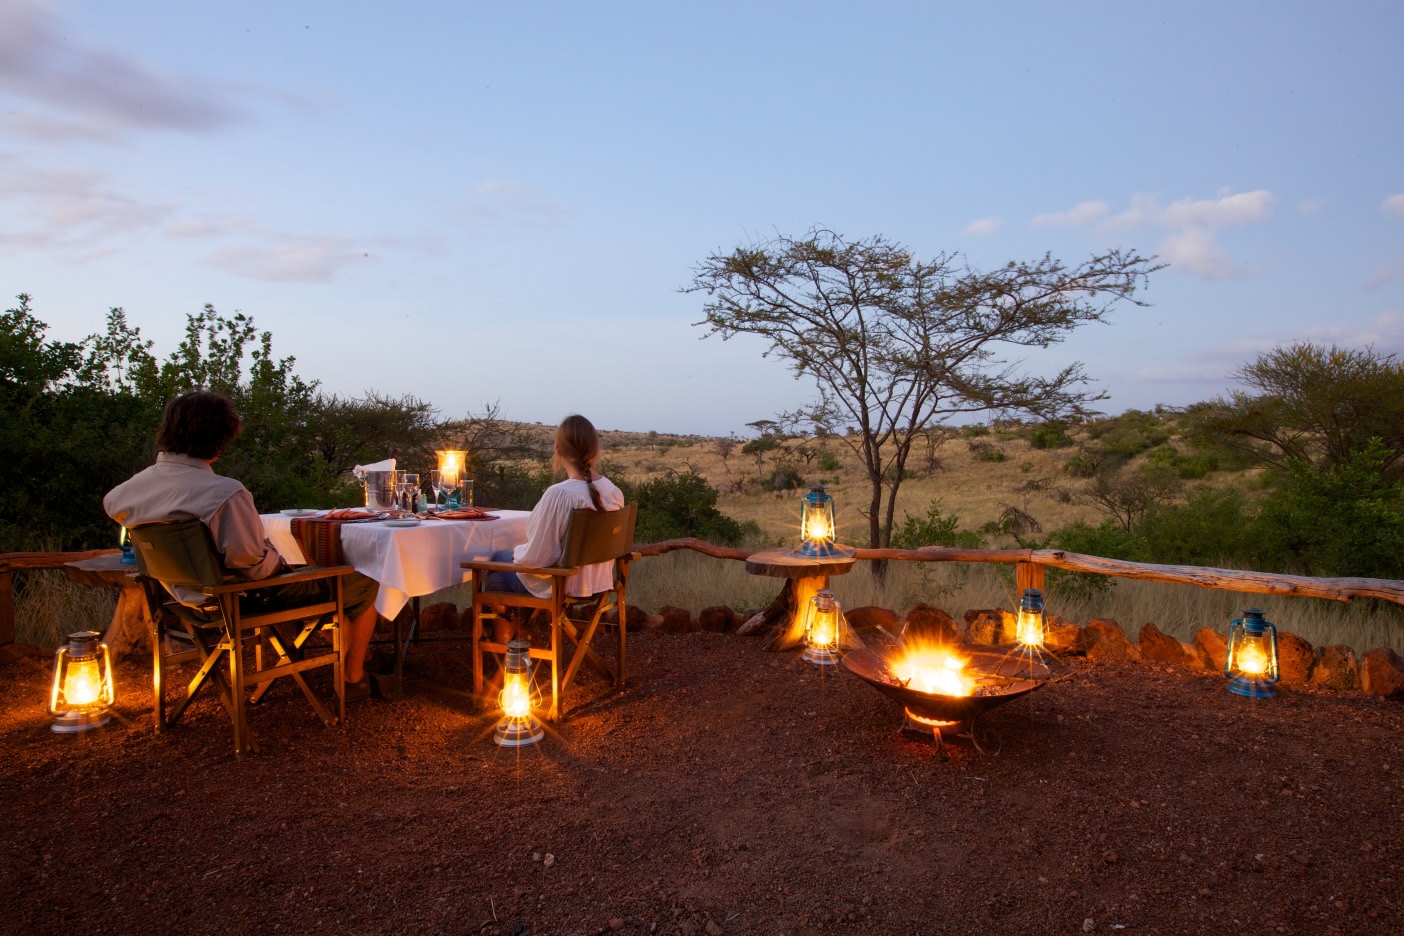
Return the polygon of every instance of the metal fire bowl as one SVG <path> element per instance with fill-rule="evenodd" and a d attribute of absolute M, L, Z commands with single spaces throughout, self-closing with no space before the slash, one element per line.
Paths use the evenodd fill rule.
<path fill-rule="evenodd" d="M 921 692 L 904 686 L 889 668 L 885 654 L 866 647 L 846 653 L 841 660 L 848 670 L 915 713 L 933 720 L 950 722 L 967 721 L 1005 703 L 1029 694 L 1044 685 L 1050 674 L 1049 667 L 1036 660 L 982 651 L 968 652 L 967 669 L 979 674 L 977 694 L 966 696 L 951 696 Z"/>

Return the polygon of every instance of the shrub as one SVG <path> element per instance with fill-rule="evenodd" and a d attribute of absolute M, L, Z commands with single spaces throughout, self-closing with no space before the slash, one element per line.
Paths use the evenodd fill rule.
<path fill-rule="evenodd" d="M 971 548 L 978 548 L 982 543 L 980 535 L 973 531 L 959 530 L 959 517 L 955 515 L 945 516 L 941 510 L 941 503 L 939 499 L 931 501 L 924 518 L 906 514 L 901 526 L 893 531 L 891 542 L 892 548 L 915 549 L 931 545 Z"/>
<path fill-rule="evenodd" d="M 819 471 L 837 471 L 840 467 L 840 459 L 835 453 L 827 449 L 819 451 L 816 462 Z"/>
<path fill-rule="evenodd" d="M 1055 449 L 1069 447 L 1075 443 L 1067 431 L 1067 424 L 1061 421 L 1048 421 L 1033 427 L 1028 436 L 1029 444 L 1036 449 Z"/>
<path fill-rule="evenodd" d="M 646 543 L 686 537 L 695 537 L 720 545 L 739 545 L 748 538 L 759 535 L 759 526 L 753 522 L 745 525 L 721 513 L 716 506 L 718 495 L 702 476 L 690 471 L 666 477 L 652 479 L 633 486 L 631 496 L 640 504 L 636 536 L 637 542 Z"/>

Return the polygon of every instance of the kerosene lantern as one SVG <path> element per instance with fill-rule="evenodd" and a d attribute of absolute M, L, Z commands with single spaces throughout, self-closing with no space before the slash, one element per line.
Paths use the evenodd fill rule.
<path fill-rule="evenodd" d="M 78 733 L 99 727 L 110 722 L 110 710 L 115 700 L 110 651 L 96 631 L 81 631 L 69 634 L 69 643 L 56 652 L 54 675 L 48 711 L 57 717 L 51 730 L 60 733 Z"/>
<path fill-rule="evenodd" d="M 1276 626 L 1264 618 L 1264 612 L 1256 608 L 1248 608 L 1243 613 L 1243 617 L 1231 622 L 1224 671 L 1230 680 L 1226 688 L 1233 693 L 1252 698 L 1269 698 L 1277 695 L 1273 685 L 1279 678 Z"/>
<path fill-rule="evenodd" d="M 544 730 L 532 712 L 539 702 L 531 677 L 530 643 L 525 640 L 508 641 L 503 665 L 504 683 L 498 699 L 503 715 L 494 732 L 494 740 L 499 746 L 520 747 L 536 743 L 544 737 Z"/>
<path fill-rule="evenodd" d="M 838 662 L 846 625 L 841 606 L 830 590 L 824 589 L 816 593 L 810 600 L 806 613 L 804 630 L 806 646 L 801 658 L 817 665 L 832 666 Z"/>
<path fill-rule="evenodd" d="M 802 498 L 801 511 L 801 545 L 799 551 L 803 556 L 818 557 L 828 557 L 836 555 L 838 551 L 835 546 L 835 527 L 833 498 L 827 494 L 822 486 L 815 486 Z"/>

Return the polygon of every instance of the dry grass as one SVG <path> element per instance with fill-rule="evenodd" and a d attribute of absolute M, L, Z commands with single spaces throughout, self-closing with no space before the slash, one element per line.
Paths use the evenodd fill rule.
<path fill-rule="evenodd" d="M 15 598 L 16 641 L 43 647 L 56 647 L 65 641 L 68 634 L 83 630 L 106 631 L 116 605 L 116 590 L 95 588 L 74 582 L 57 570 L 42 570 L 16 575 Z"/>

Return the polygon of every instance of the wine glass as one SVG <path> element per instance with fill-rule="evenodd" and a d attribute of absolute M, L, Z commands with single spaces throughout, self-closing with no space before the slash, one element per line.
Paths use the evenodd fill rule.
<path fill-rule="evenodd" d="M 444 473 L 439 469 L 431 469 L 429 472 L 429 484 L 434 496 L 434 506 L 437 511 L 440 505 L 439 501 L 441 497 L 445 497 L 448 487 L 445 483 Z"/>

